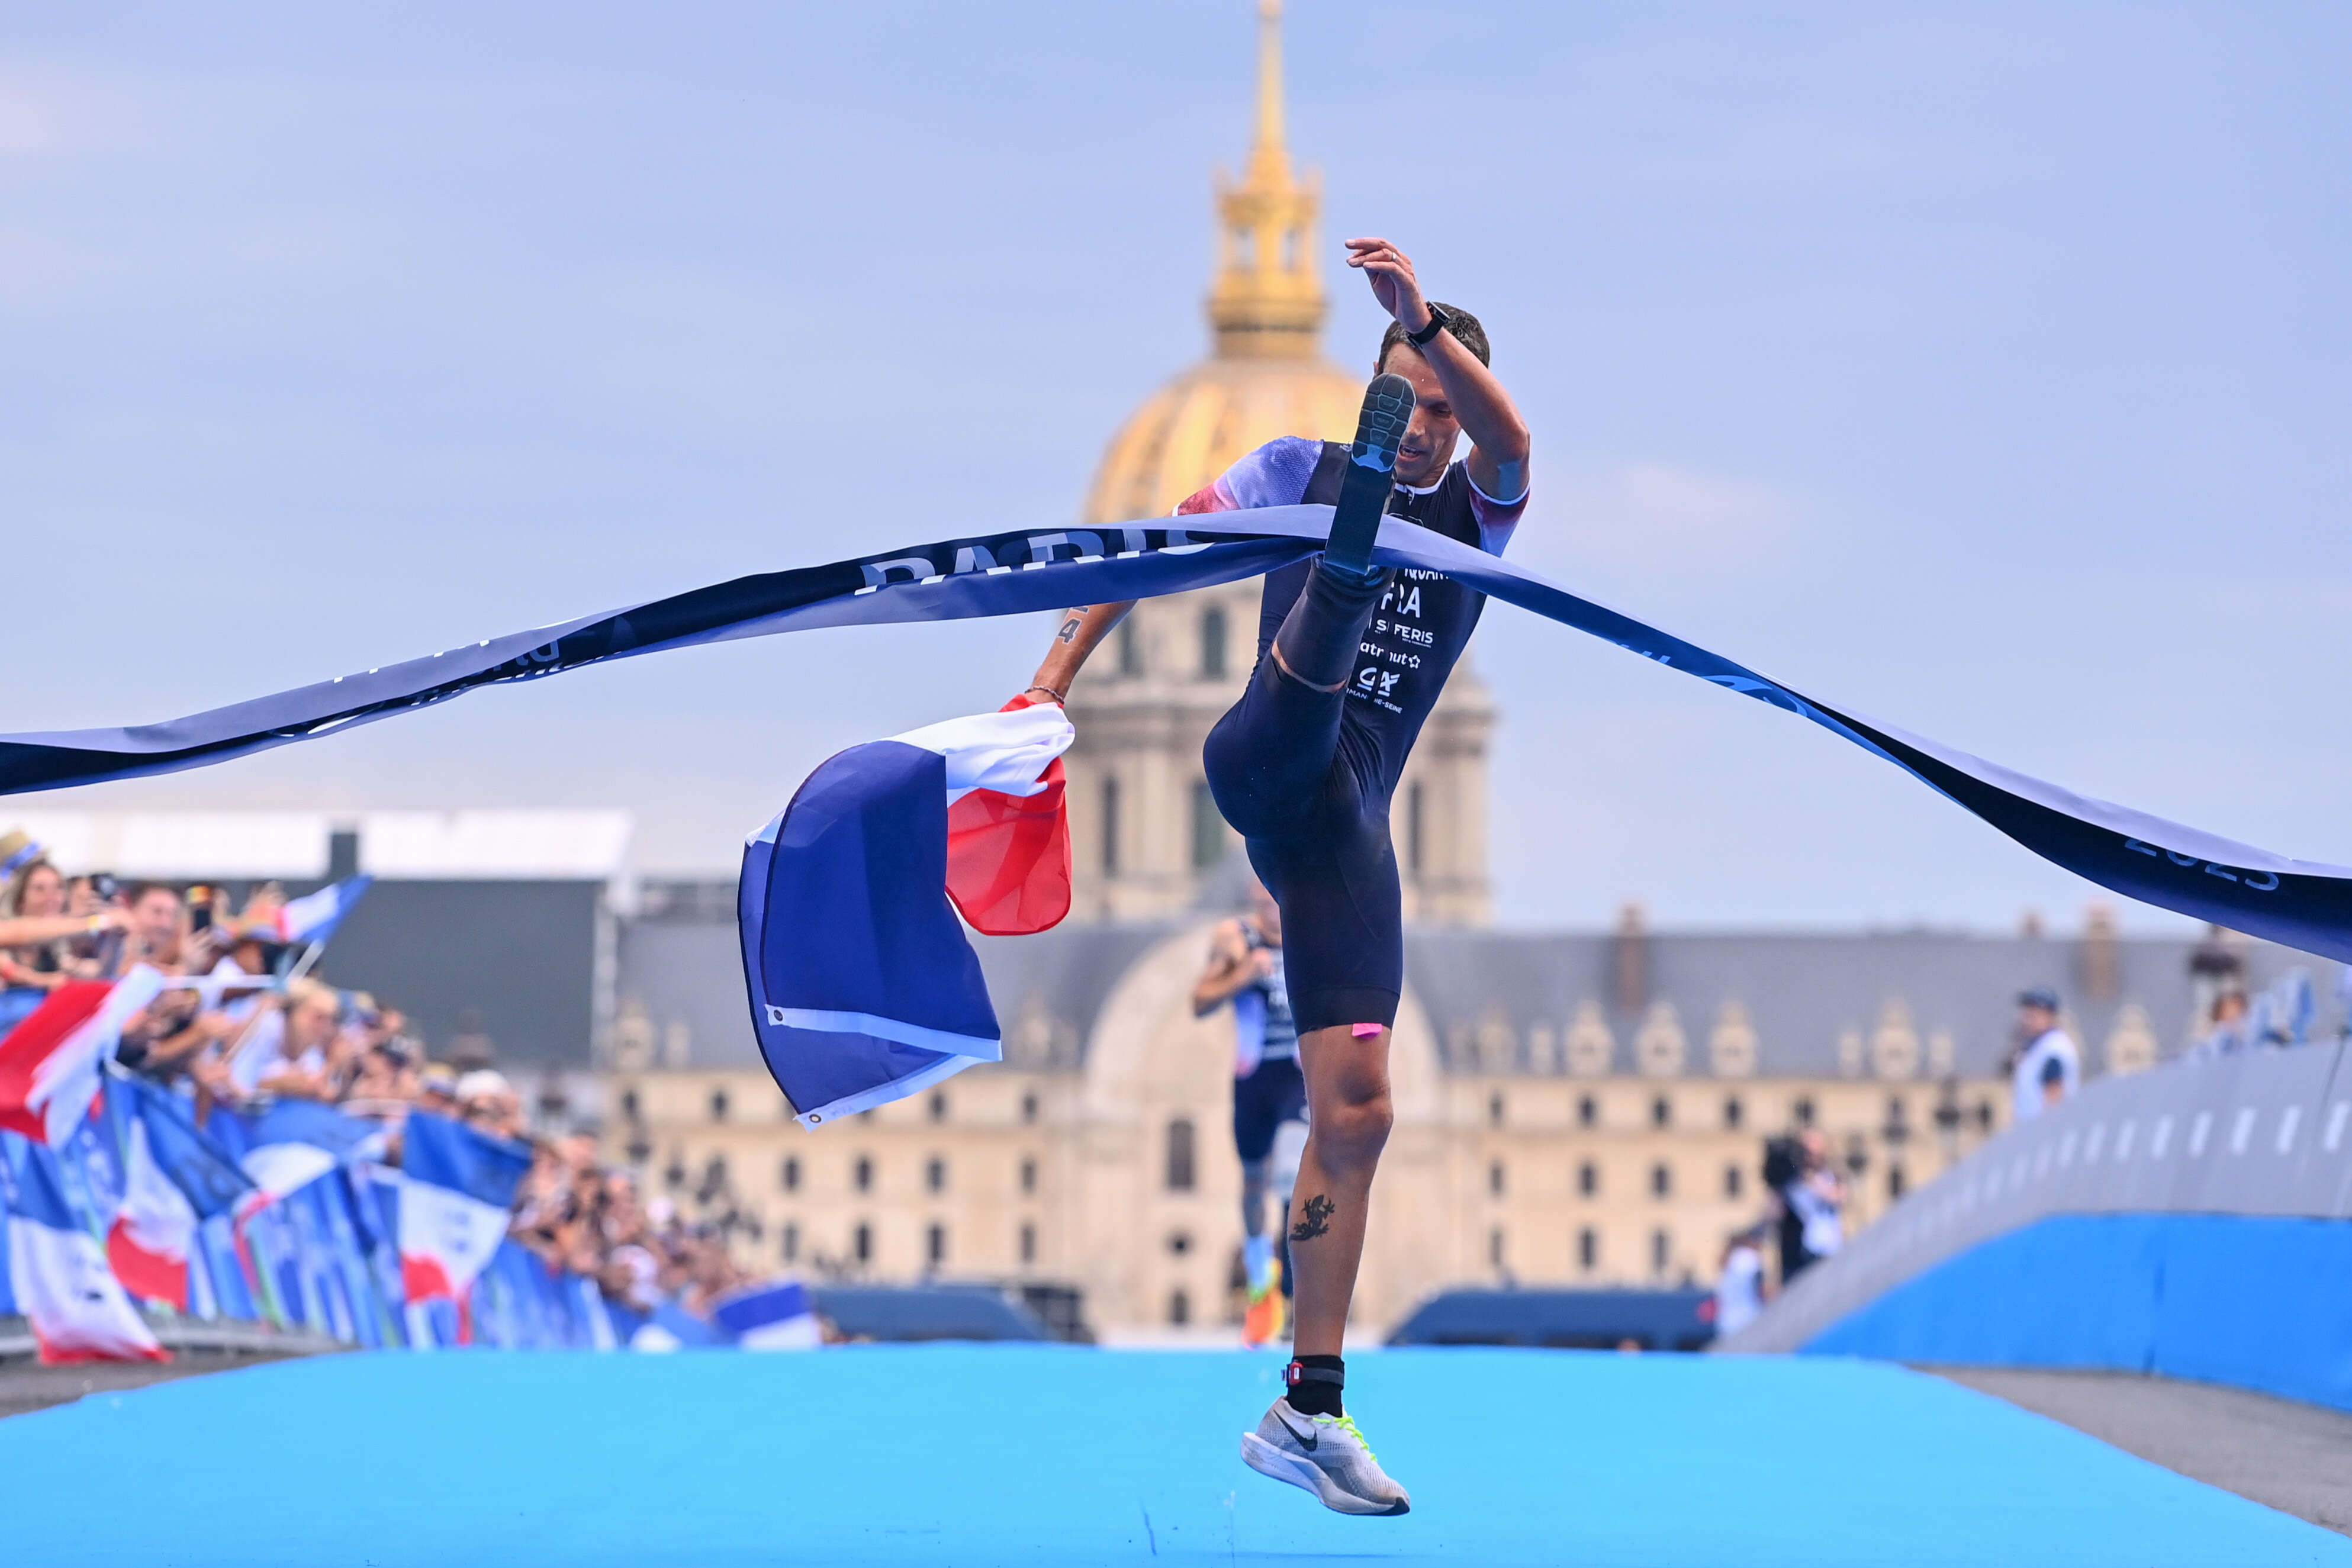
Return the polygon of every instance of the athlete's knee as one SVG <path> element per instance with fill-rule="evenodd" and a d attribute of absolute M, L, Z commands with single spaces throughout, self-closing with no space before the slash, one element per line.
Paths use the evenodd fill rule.
<path fill-rule="evenodd" d="M 1389 1087 L 1384 1082 L 1340 1084 L 1314 1107 L 1311 1133 L 1319 1162 L 1328 1169 L 1361 1166 L 1376 1163 L 1393 1127 L 1394 1115 Z"/>

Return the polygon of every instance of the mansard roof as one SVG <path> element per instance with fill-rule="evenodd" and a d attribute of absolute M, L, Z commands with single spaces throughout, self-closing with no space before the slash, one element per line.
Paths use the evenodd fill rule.
<path fill-rule="evenodd" d="M 1407 983 L 1433 1022 L 1442 1063 L 1452 1072 L 1903 1078 L 1993 1073 L 2009 1046 L 2018 991 L 2035 985 L 2057 989 L 2093 1071 L 2104 1068 L 2119 1029 L 2158 1056 L 2177 1055 L 2192 1039 L 2191 939 L 2127 938 L 2114 943 L 2111 984 L 2094 988 L 2090 949 L 2073 938 L 2000 938 L 1946 933 L 1648 934 L 1630 956 L 1617 936 L 1422 929 L 1407 934 Z M 1072 1071 L 1083 1065 L 1100 1011 L 1127 969 L 1181 924 L 1067 925 L 1034 938 L 973 938 L 1004 1033 L 1008 1062 Z M 640 1006 L 659 1046 L 680 1025 L 694 1067 L 757 1066 L 732 924 L 712 911 L 623 922 L 616 988 L 625 1018 Z M 2321 999 L 2317 1035 L 2332 1039 L 2343 1025 L 2335 964 L 2266 944 L 2242 946 L 2248 986 L 2262 988 L 2297 965 L 2309 969 Z"/>

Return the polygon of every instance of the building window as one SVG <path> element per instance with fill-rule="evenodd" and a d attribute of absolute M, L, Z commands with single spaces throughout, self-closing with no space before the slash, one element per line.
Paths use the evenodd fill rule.
<path fill-rule="evenodd" d="M 1037 1163 L 1034 1157 L 1022 1159 L 1019 1170 L 1019 1179 L 1020 1190 L 1024 1194 L 1034 1194 L 1037 1183 Z"/>
<path fill-rule="evenodd" d="M 1189 1192 L 1193 1190 L 1196 1183 L 1195 1125 L 1189 1118 L 1178 1117 L 1171 1120 L 1167 1127 L 1165 1176 L 1167 1189 L 1172 1192 Z"/>
<path fill-rule="evenodd" d="M 1422 873 L 1424 862 L 1424 793 L 1423 782 L 1417 780 L 1410 784 L 1407 794 L 1407 838 L 1409 872 L 1416 878 Z"/>
<path fill-rule="evenodd" d="M 1730 1095 L 1725 1099 L 1723 1117 L 1725 1127 L 1728 1130 L 1738 1130 L 1744 1124 L 1744 1108 L 1741 1099 L 1737 1095 Z"/>
<path fill-rule="evenodd" d="M 1799 1128 L 1809 1128 L 1813 1125 L 1815 1118 L 1815 1109 L 1813 1102 L 1808 1097 L 1801 1097 L 1792 1105 L 1792 1116 Z"/>
<path fill-rule="evenodd" d="M 1168 1305 L 1168 1321 L 1171 1327 L 1183 1327 L 1189 1324 L 1191 1315 L 1189 1296 L 1183 1289 L 1180 1287 L 1171 1291 Z"/>
<path fill-rule="evenodd" d="M 947 1252 L 947 1233 L 944 1225 L 934 1223 L 928 1227 L 926 1239 L 927 1265 L 933 1270 L 944 1265 Z"/>
<path fill-rule="evenodd" d="M 787 1156 L 782 1163 L 780 1175 L 782 1188 L 788 1193 L 798 1190 L 801 1178 L 800 1163 L 796 1156 Z"/>
<path fill-rule="evenodd" d="M 1578 1105 L 1578 1121 L 1580 1127 L 1590 1128 L 1596 1126 L 1598 1119 L 1598 1109 L 1596 1100 L 1589 1094 L 1580 1098 Z"/>
<path fill-rule="evenodd" d="M 1498 1092 L 1490 1096 L 1488 1110 L 1490 1126 L 1500 1128 L 1506 1120 L 1506 1104 L 1504 1095 Z"/>
<path fill-rule="evenodd" d="M 1586 1227 L 1579 1230 L 1577 1247 L 1578 1261 L 1580 1270 L 1591 1271 L 1598 1267 L 1600 1252 L 1599 1235 L 1593 1228 Z"/>
<path fill-rule="evenodd" d="M 874 1174 L 871 1158 L 861 1155 L 856 1161 L 853 1167 L 853 1186 L 857 1192 L 864 1193 L 871 1190 Z"/>
<path fill-rule="evenodd" d="M 799 1246 L 799 1231 L 796 1224 L 788 1222 L 781 1228 L 780 1249 L 782 1260 L 789 1265 L 796 1260 Z"/>
<path fill-rule="evenodd" d="M 621 1099 L 622 1111 L 625 1118 L 632 1122 L 641 1118 L 641 1109 L 638 1092 L 634 1087 L 625 1092 Z"/>
<path fill-rule="evenodd" d="M 1201 676 L 1204 679 L 1223 680 L 1227 674 L 1227 619 L 1223 607 L 1213 605 L 1202 612 L 1199 621 Z"/>
<path fill-rule="evenodd" d="M 1019 1256 L 1022 1265 L 1034 1264 L 1036 1252 L 1036 1229 L 1033 1223 L 1025 1223 L 1021 1226 L 1019 1233 Z"/>
<path fill-rule="evenodd" d="M 1664 1275 L 1670 1267 L 1672 1245 L 1671 1234 L 1666 1228 L 1654 1229 L 1651 1238 L 1651 1270 L 1654 1274 Z"/>
<path fill-rule="evenodd" d="M 1134 617 L 1131 613 L 1120 622 L 1118 632 L 1118 673 L 1123 676 L 1138 676 L 1143 674 L 1143 653 Z"/>
<path fill-rule="evenodd" d="M 1496 1227 L 1489 1231 L 1489 1266 L 1499 1270 L 1505 1266 L 1506 1251 L 1506 1236 L 1503 1228 Z"/>
<path fill-rule="evenodd" d="M 1040 1109 L 1038 1097 L 1033 1092 L 1024 1094 L 1021 1110 L 1022 1119 L 1024 1124 L 1034 1124 L 1037 1120 Z"/>
<path fill-rule="evenodd" d="M 1491 1195 L 1500 1197 L 1506 1190 L 1506 1171 L 1504 1163 L 1498 1159 L 1490 1163 L 1489 1173 L 1489 1189 Z"/>
<path fill-rule="evenodd" d="M 1890 1163 L 1887 1171 L 1887 1195 L 1890 1201 L 1900 1199 L 1906 1191 L 1907 1184 L 1906 1173 L 1900 1163 Z"/>
<path fill-rule="evenodd" d="M 1727 1199 L 1739 1199 L 1744 1194 L 1744 1169 L 1737 1163 L 1727 1165 L 1724 1176 L 1724 1195 Z"/>
<path fill-rule="evenodd" d="M 1672 1186 L 1671 1166 L 1662 1162 L 1653 1166 L 1650 1175 L 1650 1185 L 1654 1197 L 1664 1198 L 1671 1196 Z"/>
<path fill-rule="evenodd" d="M 721 1088 L 712 1090 L 709 1098 L 709 1116 L 712 1123 L 724 1123 L 727 1119 L 730 1107 L 729 1097 L 725 1090 Z"/>
<path fill-rule="evenodd" d="M 928 1110 L 929 1120 L 935 1124 L 946 1122 L 948 1113 L 948 1097 L 944 1090 L 935 1090 L 929 1098 Z"/>
<path fill-rule="evenodd" d="M 1672 1104 L 1668 1096 L 1659 1095 L 1654 1098 L 1651 1109 L 1652 1121 L 1654 1127 L 1664 1128 L 1672 1124 Z"/>
<path fill-rule="evenodd" d="M 1196 871 L 1214 865 L 1224 856 L 1228 846 L 1226 827 L 1206 780 L 1194 780 L 1191 792 L 1191 863 Z"/>
<path fill-rule="evenodd" d="M 1578 1184 L 1580 1196 L 1590 1197 L 1597 1196 L 1600 1190 L 1601 1180 L 1599 1167 L 1591 1161 L 1580 1163 L 1578 1173 Z"/>
<path fill-rule="evenodd" d="M 872 1238 L 870 1225 L 861 1222 L 854 1229 L 852 1249 L 854 1260 L 861 1265 L 870 1262 L 872 1256 Z"/>
<path fill-rule="evenodd" d="M 724 1194 L 729 1185 L 729 1168 L 725 1155 L 712 1155 L 706 1163 L 700 1185 L 697 1190 L 696 1197 L 700 1203 L 710 1204 Z"/>
<path fill-rule="evenodd" d="M 1116 876 L 1119 872 L 1120 795 L 1119 781 L 1114 777 L 1103 780 L 1101 791 L 1102 812 L 1100 854 L 1103 874 Z"/>
<path fill-rule="evenodd" d="M 944 1158 L 934 1156 L 929 1160 L 926 1168 L 926 1185 L 929 1191 L 935 1194 L 943 1192 L 947 1184 L 947 1166 Z"/>
<path fill-rule="evenodd" d="M 1181 1257 L 1188 1254 L 1192 1246 L 1192 1238 L 1188 1232 L 1180 1230 L 1171 1233 L 1167 1243 L 1169 1251 L 1173 1255 Z"/>

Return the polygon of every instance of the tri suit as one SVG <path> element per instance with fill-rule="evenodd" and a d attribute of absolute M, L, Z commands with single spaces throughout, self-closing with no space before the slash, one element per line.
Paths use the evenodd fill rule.
<path fill-rule="evenodd" d="M 1283 673 L 1267 650 L 1307 587 L 1317 563 L 1311 559 L 1267 575 L 1263 592 L 1257 664 L 1243 698 L 1217 722 L 1203 747 L 1206 779 L 1222 814 L 1243 836 L 1253 865 L 1282 910 L 1289 998 L 1298 1032 L 1360 1023 L 1393 1024 L 1402 984 L 1402 895 L 1389 822 L 1390 804 L 1413 743 L 1476 625 L 1486 596 L 1439 572 L 1399 570 L 1354 630 L 1357 645 L 1344 689 L 1327 693 Z M 1181 514 L 1337 501 L 1349 449 L 1346 444 L 1286 437 L 1256 449 L 1176 509 Z M 1480 492 L 1462 463 L 1454 463 L 1433 486 L 1392 490 L 1388 513 L 1499 556 L 1524 510 L 1526 495 L 1503 503 Z"/>

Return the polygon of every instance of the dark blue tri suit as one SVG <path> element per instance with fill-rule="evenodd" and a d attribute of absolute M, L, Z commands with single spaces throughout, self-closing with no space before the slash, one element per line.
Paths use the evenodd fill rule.
<path fill-rule="evenodd" d="M 1281 671 L 1267 650 L 1307 584 L 1312 559 L 1268 575 L 1264 583 L 1257 664 L 1243 698 L 1215 725 L 1204 747 L 1205 775 L 1222 814 L 1244 837 L 1252 863 L 1282 910 L 1289 998 L 1298 1032 L 1360 1023 L 1394 1024 L 1402 983 L 1402 889 L 1390 832 L 1389 807 L 1412 747 L 1476 625 L 1486 596 L 1441 573 L 1400 570 L 1365 615 L 1329 632 L 1358 642 L 1344 690 L 1325 692 Z M 1348 445 L 1285 438 L 1257 449 L 1177 509 L 1181 513 L 1337 501 Z M 1388 512 L 1497 555 L 1525 507 L 1525 495 L 1506 505 L 1482 495 L 1458 462 L 1427 490 L 1393 489 Z"/>

